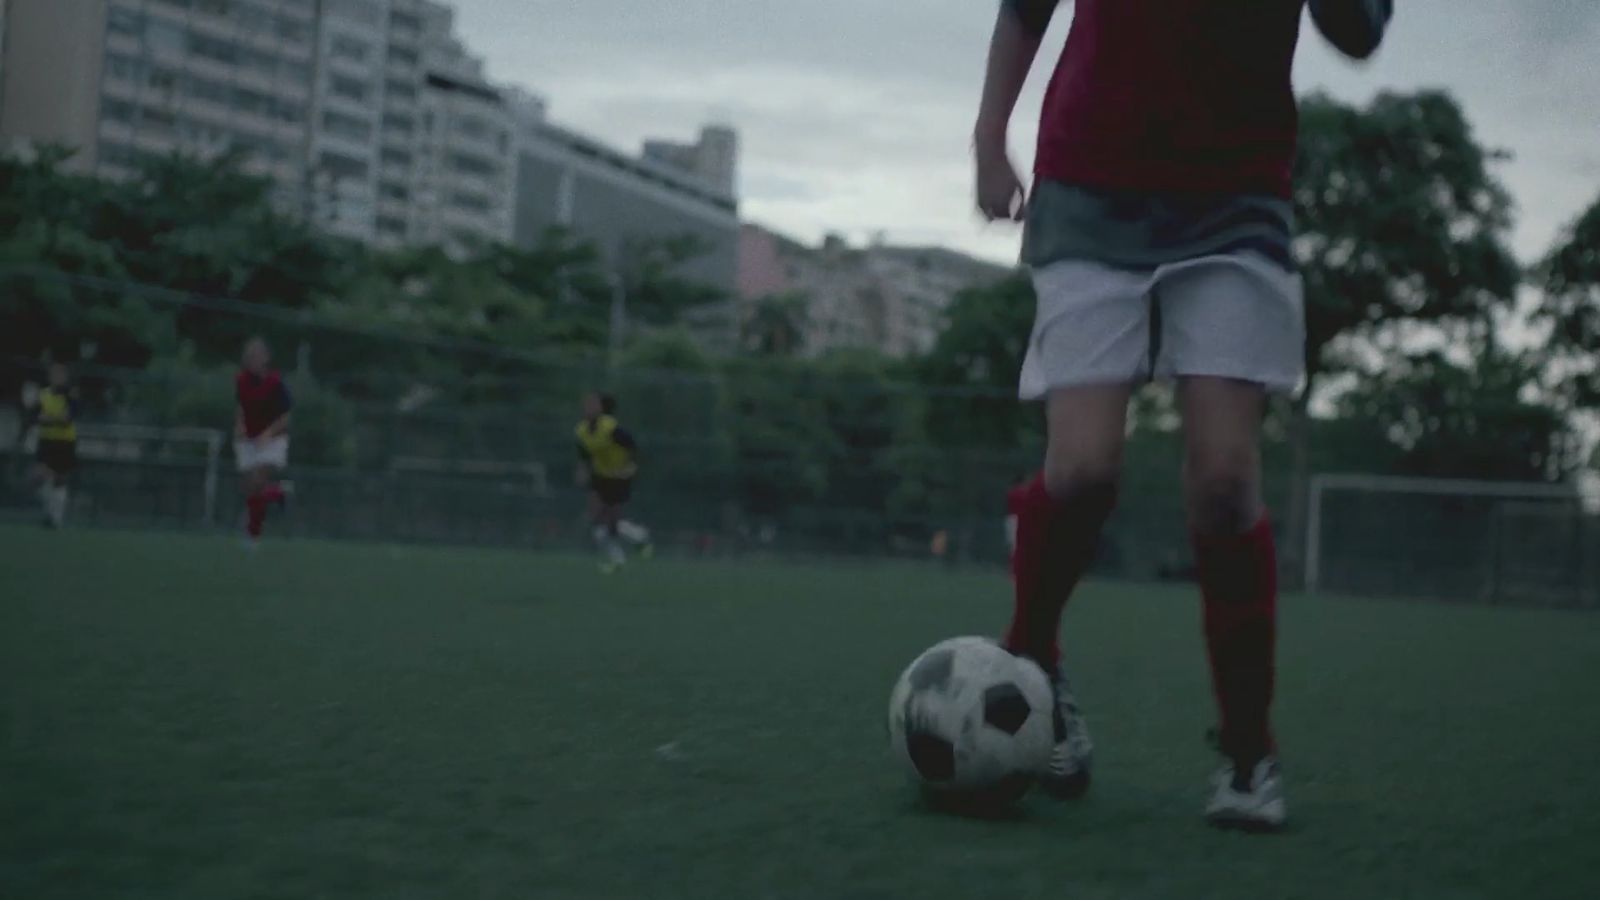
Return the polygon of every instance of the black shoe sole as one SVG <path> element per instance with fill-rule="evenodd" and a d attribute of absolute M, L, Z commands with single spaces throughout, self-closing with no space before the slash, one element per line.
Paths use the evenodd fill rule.
<path fill-rule="evenodd" d="M 1086 795 L 1092 780 L 1090 770 L 1086 769 L 1065 778 L 1054 778 L 1044 777 L 1039 779 L 1039 784 L 1042 790 L 1053 799 L 1066 801 L 1079 799 Z"/>

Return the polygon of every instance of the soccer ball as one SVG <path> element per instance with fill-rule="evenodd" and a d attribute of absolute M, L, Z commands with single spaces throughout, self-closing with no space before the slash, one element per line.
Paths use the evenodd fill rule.
<path fill-rule="evenodd" d="M 1046 767 L 1054 743 L 1053 696 L 1047 676 L 1037 665 L 1017 657 L 986 638 L 962 637 L 943 641 L 918 656 L 900 677 L 890 697 L 888 727 L 892 752 L 931 796 L 985 805 L 1013 803 L 1029 790 L 1035 775 Z"/>

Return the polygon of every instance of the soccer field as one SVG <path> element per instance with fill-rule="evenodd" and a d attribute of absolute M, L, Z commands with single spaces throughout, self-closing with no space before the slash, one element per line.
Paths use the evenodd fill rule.
<path fill-rule="evenodd" d="M 1067 645 L 1100 750 L 1091 797 L 1067 806 L 1031 795 L 1014 821 L 978 822 L 924 812 L 886 756 L 883 717 L 891 681 L 915 653 L 943 636 L 999 631 L 1009 609 L 1004 577 L 906 566 L 655 561 L 603 579 L 587 559 L 498 552 L 270 541 L 253 557 L 229 541 L 167 535 L 0 529 L 0 890 L 4 898 L 974 898 L 1595 898 L 1600 887 L 1600 618 L 1580 614 L 1286 598 L 1279 723 L 1295 827 L 1286 835 L 1254 836 L 1211 832 L 1198 819 L 1213 759 L 1201 738 L 1212 719 L 1195 601 L 1184 588 L 1091 584 L 1069 612 Z"/>

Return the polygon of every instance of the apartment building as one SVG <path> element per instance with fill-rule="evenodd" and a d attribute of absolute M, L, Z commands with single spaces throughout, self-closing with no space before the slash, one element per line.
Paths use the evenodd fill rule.
<path fill-rule="evenodd" d="M 838 235 L 826 237 L 820 246 L 810 247 L 757 225 L 746 224 L 741 234 L 738 285 L 744 318 L 754 314 L 757 303 L 774 296 L 795 296 L 804 300 L 804 315 L 798 325 L 803 353 L 815 356 L 838 348 L 872 349 L 897 359 L 929 351 L 944 327 L 946 310 L 958 291 L 1004 278 L 1010 269 L 939 247 L 896 246 L 878 240 L 855 248 Z"/>
<path fill-rule="evenodd" d="M 647 140 L 641 153 L 635 156 L 549 121 L 543 102 L 522 94 L 513 101 L 518 123 L 518 170 L 515 218 L 516 241 L 531 245 L 549 228 L 564 228 L 596 243 L 608 265 L 622 269 L 645 245 L 688 238 L 700 253 L 681 268 L 682 275 L 732 292 L 737 283 L 739 224 L 736 188 L 737 138 L 731 128 L 707 126 L 693 145 Z"/>
<path fill-rule="evenodd" d="M 9 146 L 60 143 L 79 149 L 74 165 L 112 177 L 127 175 L 140 155 L 183 151 L 206 156 L 234 148 L 248 153 L 247 168 L 273 178 L 280 209 L 312 219 L 329 232 L 362 241 L 388 243 L 440 243 L 450 247 L 513 238 L 510 183 L 515 174 L 512 121 L 497 92 L 482 79 L 481 66 L 454 39 L 452 10 L 432 0 L 6 0 L 0 56 L 0 141 Z"/>

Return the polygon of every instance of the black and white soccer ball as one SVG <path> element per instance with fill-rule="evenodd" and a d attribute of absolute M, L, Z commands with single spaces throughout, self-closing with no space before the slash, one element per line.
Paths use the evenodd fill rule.
<path fill-rule="evenodd" d="M 1008 804 L 1020 798 L 1047 764 L 1054 744 L 1053 696 L 1047 676 L 1036 664 L 1018 657 L 984 637 L 960 637 L 941 642 L 917 657 L 900 677 L 890 697 L 888 725 L 892 753 L 904 764 L 914 781 L 937 798 L 966 799 L 978 804 Z"/>

